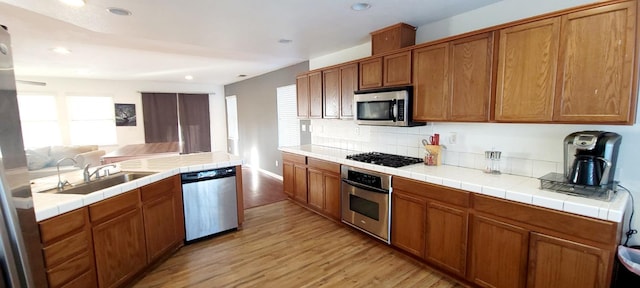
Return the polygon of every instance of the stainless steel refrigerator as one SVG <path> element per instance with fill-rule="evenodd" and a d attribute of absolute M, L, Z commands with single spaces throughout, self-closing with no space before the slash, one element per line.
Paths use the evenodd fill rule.
<path fill-rule="evenodd" d="M 15 79 L 12 58 L 12 51 L 9 34 L 3 25 L 0 29 L 0 223 L 0 266 L 2 270 L 0 276 L 0 287 L 47 287 L 46 278 L 39 231 L 35 216 L 24 148 L 18 108 Z"/>

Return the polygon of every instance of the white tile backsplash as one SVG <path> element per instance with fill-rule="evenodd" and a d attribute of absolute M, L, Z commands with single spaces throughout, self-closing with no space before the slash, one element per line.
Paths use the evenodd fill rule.
<path fill-rule="evenodd" d="M 429 123 L 425 126 L 410 127 L 360 126 L 349 120 L 323 119 L 311 119 L 312 133 L 312 144 L 350 150 L 366 152 L 374 151 L 421 158 L 424 157 L 424 149 L 421 141 L 434 133 L 438 133 L 436 128 L 446 128 L 447 124 L 437 124 Z M 540 177 L 550 172 L 561 172 L 563 163 L 559 162 L 549 161 L 549 159 L 531 159 L 531 154 L 526 151 L 503 151 L 501 162 L 501 173 L 530 177 Z M 455 145 L 448 145 L 443 154 L 443 164 L 448 165 L 483 170 L 485 165 L 484 150 L 500 150 L 506 148 L 499 145 L 485 145 L 488 143 L 471 143 L 463 147 L 468 151 L 457 151 L 468 139 L 459 132 L 457 135 L 459 143 Z M 448 139 L 446 134 L 440 131 L 442 140 Z"/>

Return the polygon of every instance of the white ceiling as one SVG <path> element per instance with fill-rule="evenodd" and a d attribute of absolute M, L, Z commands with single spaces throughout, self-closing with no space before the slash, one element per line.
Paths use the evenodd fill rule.
<path fill-rule="evenodd" d="M 252 77 L 369 41 L 369 32 L 401 22 L 419 26 L 484 6 L 501 0 L 369 0 L 372 9 L 358 12 L 351 10 L 350 5 L 362 0 L 191 0 L 186 1 L 166 0 L 87 0 L 84 7 L 69 7 L 56 0 L 0 0 L 0 24 L 7 26 L 12 37 L 15 71 L 18 79 L 27 80 L 31 76 L 186 82 L 184 75 L 194 75 L 192 82 L 222 85 L 242 80 L 238 75 L 245 74 Z M 105 11 L 109 7 L 124 8 L 132 12 L 132 16 L 118 16 Z M 57 46 L 64 46 L 73 51 L 68 55 L 59 55 L 49 50 Z M 285 44 L 277 43 L 279 39 L 292 39 L 293 43 Z"/>

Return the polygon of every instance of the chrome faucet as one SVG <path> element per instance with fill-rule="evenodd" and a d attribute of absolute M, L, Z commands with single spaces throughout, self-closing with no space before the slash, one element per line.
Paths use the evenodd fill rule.
<path fill-rule="evenodd" d="M 63 188 L 67 185 L 72 185 L 66 180 L 62 181 L 61 179 L 59 167 L 62 161 L 63 162 L 65 160 L 70 160 L 75 164 L 77 164 L 77 162 L 72 158 L 65 157 L 57 161 L 56 165 L 57 171 L 58 180 L 57 189 L 59 190 L 63 190 Z"/>
<path fill-rule="evenodd" d="M 89 173 L 89 170 L 90 164 L 86 164 L 84 167 L 83 171 L 84 181 L 85 183 L 89 183 L 91 181 L 91 177 L 95 175 L 95 179 L 99 179 L 100 177 L 99 171 L 103 169 L 103 168 L 110 167 L 116 168 L 116 164 L 111 164 L 98 167 L 97 166 L 95 170 L 93 173 Z M 105 176 L 108 176 L 108 170 L 106 170 L 107 175 Z"/>

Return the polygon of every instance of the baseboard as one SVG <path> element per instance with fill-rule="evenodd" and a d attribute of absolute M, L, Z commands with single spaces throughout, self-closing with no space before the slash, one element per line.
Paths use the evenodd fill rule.
<path fill-rule="evenodd" d="M 280 181 L 283 181 L 283 177 L 282 176 L 271 172 L 260 168 L 255 168 L 252 166 L 248 164 L 244 164 L 243 166 L 253 169 L 255 169 L 262 173 L 263 173 L 266 175 L 276 179 Z"/>

